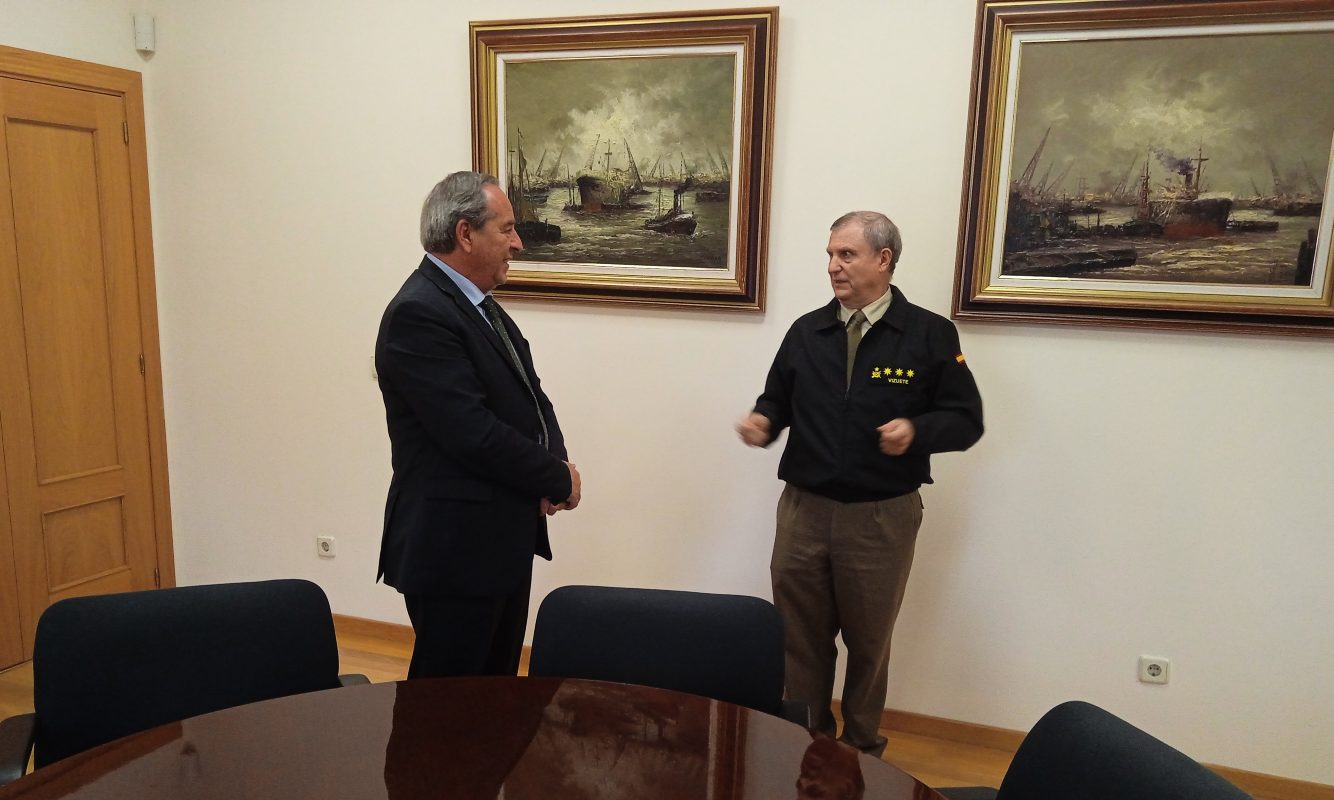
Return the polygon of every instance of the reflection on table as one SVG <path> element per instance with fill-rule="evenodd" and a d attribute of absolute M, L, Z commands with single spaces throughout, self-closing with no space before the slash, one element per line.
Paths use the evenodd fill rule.
<path fill-rule="evenodd" d="M 52 765 L 0 790 L 0 800 L 11 798 L 366 798 L 505 798 L 509 800 L 621 798 L 737 799 L 748 798 L 876 798 L 926 800 L 940 797 L 898 769 L 781 719 L 719 701 L 657 689 L 591 681 L 532 678 L 466 678 L 411 681 L 344 688 L 269 701 L 213 713 L 132 736 Z"/>

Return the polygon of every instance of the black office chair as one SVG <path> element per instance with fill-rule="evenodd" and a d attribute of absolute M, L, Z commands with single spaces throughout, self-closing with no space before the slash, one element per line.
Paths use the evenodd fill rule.
<path fill-rule="evenodd" d="M 1249 800 L 1250 796 L 1204 766 L 1148 734 L 1104 710 L 1085 702 L 1069 701 L 1048 711 L 1024 738 L 998 789 L 979 787 L 937 788 L 938 792 L 951 800 L 1122 800 L 1129 798 L 1152 798 L 1156 800 Z"/>
<path fill-rule="evenodd" d="M 39 618 L 34 644 L 34 712 L 0 722 L 0 786 L 23 775 L 30 752 L 39 768 L 119 737 L 208 712 L 273 698 L 369 681 L 362 675 L 339 676 L 337 644 L 328 600 L 319 586 L 305 580 L 275 580 L 258 582 L 196 586 L 73 598 L 53 603 Z"/>
<path fill-rule="evenodd" d="M 604 680 L 670 689 L 726 701 L 809 725 L 809 711 L 803 703 L 783 700 L 784 662 L 783 625 L 775 607 L 763 599 L 745 596 L 648 589 L 566 585 L 551 592 L 541 603 L 537 614 L 529 668 L 530 675 Z"/>

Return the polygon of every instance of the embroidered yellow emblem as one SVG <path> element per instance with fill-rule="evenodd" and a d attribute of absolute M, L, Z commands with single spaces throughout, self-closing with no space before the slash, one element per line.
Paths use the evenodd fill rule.
<path fill-rule="evenodd" d="M 888 366 L 873 367 L 870 373 L 870 380 L 877 381 L 887 384 L 908 384 L 911 379 L 915 377 L 915 370 Z"/>

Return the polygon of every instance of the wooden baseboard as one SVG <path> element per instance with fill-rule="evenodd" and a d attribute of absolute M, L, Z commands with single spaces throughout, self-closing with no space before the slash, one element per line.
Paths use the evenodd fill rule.
<path fill-rule="evenodd" d="M 335 614 L 333 618 L 337 635 L 360 636 L 381 640 L 410 649 L 416 641 L 412 626 Z M 524 645 L 522 649 L 519 671 L 519 675 L 527 675 L 529 660 L 531 647 Z"/>
<path fill-rule="evenodd" d="M 1024 732 L 886 708 L 881 719 L 881 728 L 909 734 L 929 737 L 948 742 L 986 747 L 1014 753 L 1024 737 Z M 1314 783 L 1222 766 L 1206 765 L 1259 800 L 1334 800 L 1334 786 Z M 411 626 L 334 614 L 335 629 L 341 634 L 374 637 L 410 646 L 414 638 Z M 529 648 L 525 645 L 522 672 L 526 672 Z M 835 714 L 840 712 L 835 700 Z"/>
<path fill-rule="evenodd" d="M 968 723 L 910 712 L 886 708 L 882 714 L 881 728 L 910 734 L 930 737 L 965 744 L 994 748 L 1014 753 L 1025 736 L 1023 732 L 972 723 Z"/>
<path fill-rule="evenodd" d="M 411 645 L 415 639 L 411 626 L 349 616 L 334 614 L 333 618 L 336 632 L 340 634 L 357 635 L 380 638 L 398 644 Z"/>

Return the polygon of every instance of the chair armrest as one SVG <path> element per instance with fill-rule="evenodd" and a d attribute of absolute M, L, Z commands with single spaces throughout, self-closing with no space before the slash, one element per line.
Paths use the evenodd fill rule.
<path fill-rule="evenodd" d="M 974 786 L 970 787 L 933 787 L 935 791 L 949 800 L 994 800 L 997 796 L 997 789 L 987 787 Z"/>
<path fill-rule="evenodd" d="M 779 715 L 783 718 L 809 729 L 811 725 L 809 708 L 807 704 L 801 701 L 782 699 Z"/>
<path fill-rule="evenodd" d="M 0 786 L 16 781 L 24 775 L 32 750 L 35 731 L 35 714 L 29 713 L 0 720 Z"/>
<path fill-rule="evenodd" d="M 371 683 L 367 676 L 360 674 L 344 674 L 338 676 L 341 687 L 357 685 L 367 685 Z"/>

